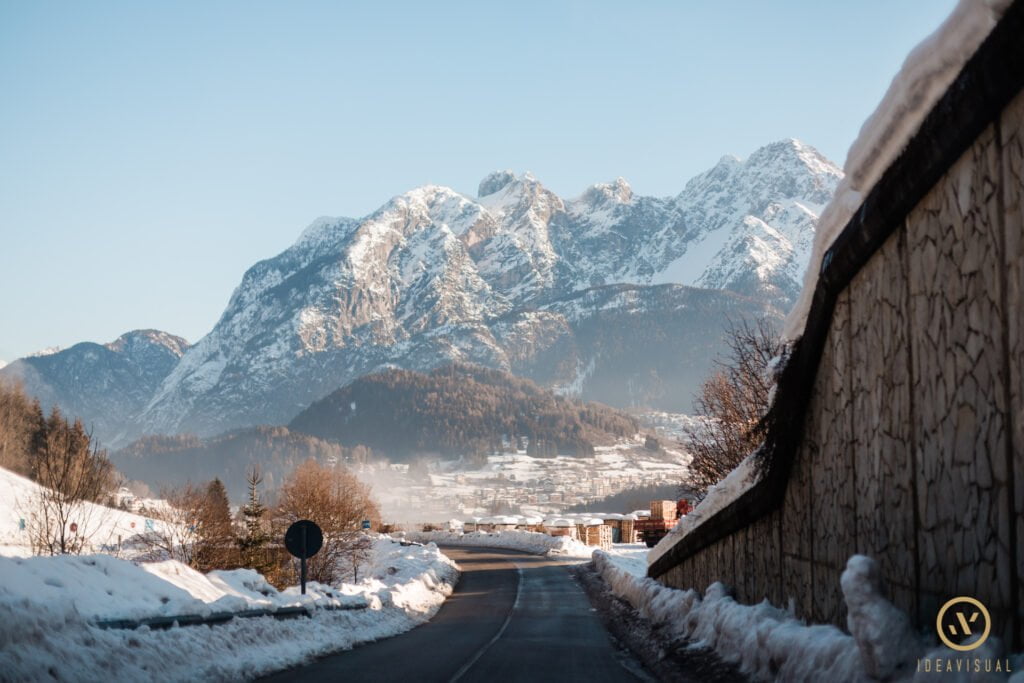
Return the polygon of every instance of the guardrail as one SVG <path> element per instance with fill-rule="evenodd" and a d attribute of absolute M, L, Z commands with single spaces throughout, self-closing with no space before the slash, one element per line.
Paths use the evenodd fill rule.
<path fill-rule="evenodd" d="M 237 618 L 251 618 L 269 616 L 279 619 L 291 619 L 311 615 L 316 611 L 329 611 L 367 609 L 368 603 L 362 604 L 315 606 L 311 607 L 301 606 L 282 607 L 275 610 L 263 608 L 246 610 L 235 612 L 216 612 L 209 615 L 183 615 L 161 616 L 138 619 L 120 619 L 100 620 L 93 623 L 103 629 L 135 629 L 146 626 L 152 629 L 167 629 L 177 626 L 191 626 L 221 624 Z"/>

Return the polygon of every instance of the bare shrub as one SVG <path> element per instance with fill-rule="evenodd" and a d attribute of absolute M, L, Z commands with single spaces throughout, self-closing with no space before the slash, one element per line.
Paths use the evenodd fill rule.
<path fill-rule="evenodd" d="M 36 554 L 56 554 L 79 553 L 87 548 L 90 540 L 102 524 L 100 517 L 106 508 L 87 504 L 102 501 L 115 484 L 115 471 L 105 454 L 84 428 L 80 420 L 70 424 L 55 407 L 50 416 L 34 436 L 35 442 L 29 466 L 31 476 L 41 487 L 33 499 L 27 502 L 29 519 L 28 529 L 33 549 Z"/>
<path fill-rule="evenodd" d="M 701 426 L 687 429 L 688 449 L 693 457 L 684 484 L 703 495 L 709 487 L 720 481 L 761 444 L 764 437 L 759 423 L 768 409 L 772 382 L 769 363 L 783 352 L 783 345 L 767 318 L 755 322 L 745 321 L 730 325 L 727 331 L 728 358 L 719 362 L 719 368 L 702 386 L 695 403 L 698 413 L 706 418 Z"/>
<path fill-rule="evenodd" d="M 308 519 L 318 524 L 323 531 L 324 542 L 320 552 L 308 561 L 308 579 L 328 584 L 347 577 L 351 569 L 358 566 L 366 552 L 361 526 L 363 519 L 379 523 L 380 516 L 378 507 L 371 497 L 369 488 L 344 467 L 323 465 L 311 459 L 298 466 L 281 488 L 275 513 L 276 531 L 281 537 L 289 524 L 301 519 Z"/>
<path fill-rule="evenodd" d="M 197 568 L 196 553 L 199 541 L 199 521 L 204 501 L 204 491 L 190 483 L 175 488 L 161 490 L 160 497 L 167 505 L 151 512 L 152 516 L 161 523 L 141 536 L 141 542 L 146 546 L 151 559 L 173 559 Z"/>

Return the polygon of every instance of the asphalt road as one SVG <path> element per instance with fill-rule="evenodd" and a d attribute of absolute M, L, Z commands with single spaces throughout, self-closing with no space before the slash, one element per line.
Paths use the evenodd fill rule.
<path fill-rule="evenodd" d="M 506 550 L 448 547 L 443 551 L 458 563 L 463 573 L 454 592 L 430 622 L 407 633 L 317 660 L 310 665 L 281 672 L 262 680 L 270 682 L 294 681 L 453 682 L 505 682 L 584 681 L 588 683 L 641 680 L 632 671 L 640 671 L 640 665 L 614 646 L 587 598 L 560 561 Z"/>

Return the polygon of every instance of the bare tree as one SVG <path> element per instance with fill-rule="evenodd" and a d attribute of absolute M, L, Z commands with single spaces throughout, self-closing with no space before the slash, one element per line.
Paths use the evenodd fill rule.
<path fill-rule="evenodd" d="M 218 477 L 208 483 L 201 497 L 198 512 L 197 542 L 194 561 L 196 568 L 202 571 L 209 571 L 215 569 L 231 569 L 237 567 L 237 553 L 236 538 L 226 489 Z"/>
<path fill-rule="evenodd" d="M 308 575 L 313 580 L 330 583 L 343 577 L 349 567 L 362 561 L 358 556 L 365 552 L 361 527 L 362 520 L 380 521 L 379 509 L 371 497 L 369 488 L 342 466 L 325 466 L 311 459 L 298 466 L 281 488 L 275 517 L 281 532 L 289 524 L 300 519 L 308 519 L 317 523 L 323 531 L 324 541 L 322 549 L 308 563 Z"/>
<path fill-rule="evenodd" d="M 204 491 L 191 484 L 186 484 L 172 489 L 163 489 L 159 496 L 168 504 L 149 513 L 160 523 L 140 537 L 154 559 L 173 559 L 197 568 L 196 553 L 199 543 L 199 522 L 204 502 Z"/>
<path fill-rule="evenodd" d="M 706 418 L 701 425 L 687 430 L 688 445 L 692 458 L 684 484 L 701 494 L 723 478 L 760 445 L 764 437 L 759 423 L 767 411 L 773 382 L 770 370 L 771 362 L 783 352 L 783 345 L 767 318 L 755 322 L 745 321 L 730 325 L 727 331 L 728 358 L 719 362 L 719 368 L 702 386 L 695 403 L 698 413 Z"/>
<path fill-rule="evenodd" d="M 80 420 L 70 424 L 55 407 L 42 429 L 37 434 L 30 464 L 31 477 L 40 485 L 39 492 L 29 504 L 29 531 L 34 551 L 39 554 L 61 554 L 82 552 L 103 521 L 97 518 L 106 508 L 91 503 L 99 502 L 113 487 L 115 471 L 105 454 L 84 428 Z"/>

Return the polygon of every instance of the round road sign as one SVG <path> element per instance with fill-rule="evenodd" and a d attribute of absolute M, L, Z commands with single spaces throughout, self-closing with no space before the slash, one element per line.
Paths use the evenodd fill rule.
<path fill-rule="evenodd" d="M 284 541 L 287 549 L 292 555 L 301 559 L 306 559 L 315 555 L 322 548 L 323 536 L 320 527 L 312 521 L 306 520 L 299 520 L 291 525 L 286 532 Z"/>

